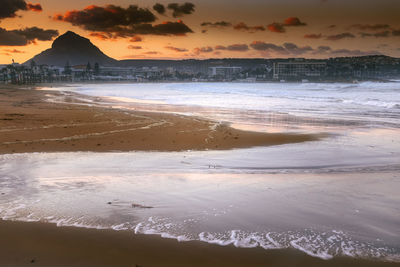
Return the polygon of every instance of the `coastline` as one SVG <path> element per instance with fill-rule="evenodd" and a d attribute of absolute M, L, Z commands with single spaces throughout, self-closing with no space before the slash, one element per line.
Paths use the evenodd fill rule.
<path fill-rule="evenodd" d="M 237 248 L 232 245 L 226 246 L 220 246 L 197 241 L 182 242 L 153 235 L 137 235 L 127 231 L 101 230 L 72 227 L 58 227 L 54 224 L 35 222 L 0 221 L 0 247 L 0 262 L 1 266 L 47 266 L 138 266 L 142 267 L 153 266 L 231 266 L 262 266 L 287 267 L 291 266 L 306 267 L 318 266 L 325 267 L 342 266 L 385 267 L 398 266 L 398 263 L 385 262 L 345 257 L 336 257 L 330 260 L 324 260 L 309 256 L 293 249 L 271 250 L 265 250 L 261 248 L 253 248 L 249 249 Z"/>
<path fill-rule="evenodd" d="M 289 134 L 282 133 L 270 134 L 242 131 L 211 121 L 194 117 L 164 113 L 133 111 L 97 105 L 95 98 L 54 91 L 24 89 L 16 88 L 0 89 L 0 154 L 32 152 L 67 152 L 84 151 L 103 152 L 126 151 L 174 151 L 197 150 L 220 150 L 305 142 L 319 139 L 321 135 Z M 5 221 L 0 220 L 0 232 L 1 238 L 0 266 L 21 266 L 35 264 L 41 266 L 220 266 L 386 266 L 397 266 L 398 262 L 387 262 L 340 256 L 329 260 L 312 257 L 298 250 L 292 249 L 281 249 L 265 250 L 261 248 L 237 248 L 232 245 L 220 246 L 198 241 L 182 242 L 153 235 L 133 234 L 133 231 L 100 230 L 74 227 L 57 227 L 54 223 Z M 48 102 L 47 99 L 57 99 L 61 101 Z"/>
<path fill-rule="evenodd" d="M 98 152 L 121 151 L 173 151 L 196 150 L 221 150 L 286 144 L 318 140 L 321 136 L 308 134 L 268 133 L 249 132 L 240 130 L 215 122 L 188 116 L 163 113 L 132 111 L 100 106 L 86 102 L 80 102 L 75 98 L 56 91 L 36 90 L 32 89 L 22 90 L 18 87 L 10 88 L 3 87 L 0 91 L 0 123 L 1 127 L 0 144 L 0 153 L 51 152 L 91 151 Z M 46 101 L 49 97 L 61 99 L 62 104 Z"/>

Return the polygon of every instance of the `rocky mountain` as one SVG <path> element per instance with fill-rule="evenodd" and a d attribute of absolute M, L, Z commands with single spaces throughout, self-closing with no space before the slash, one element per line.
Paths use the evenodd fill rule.
<path fill-rule="evenodd" d="M 54 40 L 51 48 L 44 51 L 24 63 L 29 65 L 31 61 L 34 60 L 36 64 L 43 64 L 59 66 L 65 66 L 67 62 L 71 65 L 87 64 L 89 61 L 93 66 L 96 62 L 103 66 L 117 65 L 118 61 L 106 55 L 88 39 L 81 36 L 73 32 L 69 31 Z"/>

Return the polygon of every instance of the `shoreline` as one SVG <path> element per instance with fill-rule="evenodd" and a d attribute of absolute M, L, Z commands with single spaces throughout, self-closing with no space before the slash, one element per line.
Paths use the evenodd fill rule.
<path fill-rule="evenodd" d="M 251 132 L 236 129 L 226 125 L 200 118 L 175 114 L 126 110 L 96 105 L 96 102 L 81 102 L 72 96 L 58 91 L 29 89 L 24 90 L 17 88 L 0 89 L 0 154 L 32 152 L 64 152 L 91 151 L 95 152 L 160 151 L 209 150 L 223 150 L 295 143 L 319 140 L 322 135 L 312 134 L 268 133 Z M 60 99 L 62 103 L 45 101 L 50 97 Z M 87 99 L 91 97 L 81 96 Z"/>
<path fill-rule="evenodd" d="M 259 247 L 249 249 L 236 247 L 232 245 L 222 246 L 196 241 L 180 242 L 155 235 L 134 234 L 129 231 L 101 230 L 73 227 L 58 227 L 54 224 L 36 222 L 0 221 L 0 247 L 0 265 L 5 266 L 22 266 L 34 264 L 38 266 L 136 266 L 144 267 L 151 266 L 228 266 L 267 266 L 282 267 L 286 266 L 311 267 L 316 266 L 325 267 L 341 266 L 386 267 L 397 266 L 398 263 L 346 257 L 338 257 L 328 260 L 324 260 L 309 256 L 293 249 L 282 249 L 266 250 Z"/>

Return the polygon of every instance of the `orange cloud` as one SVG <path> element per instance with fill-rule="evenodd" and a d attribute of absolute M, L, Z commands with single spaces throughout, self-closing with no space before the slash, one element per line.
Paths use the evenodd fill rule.
<path fill-rule="evenodd" d="M 265 27 L 260 25 L 258 26 L 249 26 L 243 22 L 241 22 L 237 24 L 232 27 L 236 30 L 248 31 L 250 32 L 261 31 L 265 31 Z"/>
<path fill-rule="evenodd" d="M 28 3 L 27 6 L 28 9 L 32 11 L 39 12 L 41 12 L 43 10 L 41 5 L 40 4 L 36 4 Z"/>
<path fill-rule="evenodd" d="M 285 26 L 304 26 L 307 24 L 302 22 L 301 22 L 299 18 L 295 17 L 290 17 L 286 19 L 285 20 L 283 24 Z"/>
<path fill-rule="evenodd" d="M 283 24 L 278 23 L 274 22 L 274 23 L 269 24 L 267 27 L 269 31 L 279 33 L 284 33 L 286 31 L 283 25 Z"/>
<path fill-rule="evenodd" d="M 142 37 L 138 36 L 134 36 L 128 41 L 131 42 L 139 42 L 143 41 Z"/>

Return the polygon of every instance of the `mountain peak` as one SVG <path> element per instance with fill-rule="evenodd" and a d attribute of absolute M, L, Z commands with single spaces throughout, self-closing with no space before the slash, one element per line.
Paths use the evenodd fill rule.
<path fill-rule="evenodd" d="M 67 32 L 55 39 L 50 49 L 44 51 L 30 60 L 25 63 L 29 63 L 32 59 L 38 64 L 43 64 L 60 66 L 64 66 L 66 62 L 70 62 L 71 65 L 76 65 L 87 64 L 89 61 L 92 65 L 97 62 L 101 65 L 115 65 L 117 61 L 107 56 L 97 47 L 88 39 L 77 34 L 71 31 L 67 31 Z"/>
<path fill-rule="evenodd" d="M 62 35 L 55 39 L 52 45 L 52 48 L 62 47 L 65 46 L 74 47 L 85 46 L 89 46 L 94 47 L 94 46 L 90 41 L 90 40 L 79 35 L 71 31 L 67 31 L 66 33 Z"/>

